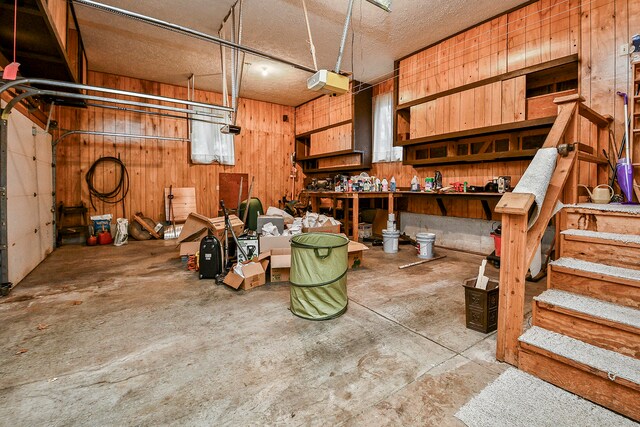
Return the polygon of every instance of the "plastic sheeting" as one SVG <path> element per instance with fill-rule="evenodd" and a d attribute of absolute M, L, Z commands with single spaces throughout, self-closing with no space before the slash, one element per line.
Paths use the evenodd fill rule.
<path fill-rule="evenodd" d="M 290 300 L 292 313 L 302 318 L 314 320 L 324 320 L 338 317 L 346 311 L 348 302 L 346 273 L 348 268 L 348 246 L 349 240 L 343 236 L 327 233 L 306 233 L 292 237 L 291 241 Z"/>
<path fill-rule="evenodd" d="M 223 125 L 198 121 L 191 121 L 191 161 L 198 164 L 211 164 L 215 162 L 226 165 L 235 165 L 234 140 L 232 134 L 224 134 L 220 131 Z M 207 109 L 195 107 L 195 111 L 194 118 L 206 120 L 211 120 L 211 117 L 196 114 L 201 111 L 207 111 Z"/>

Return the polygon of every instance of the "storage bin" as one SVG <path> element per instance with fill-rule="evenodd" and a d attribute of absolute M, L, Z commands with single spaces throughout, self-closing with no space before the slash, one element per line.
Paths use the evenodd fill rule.
<path fill-rule="evenodd" d="M 490 279 L 486 290 L 475 287 L 477 277 L 464 280 L 465 296 L 466 327 L 470 329 L 485 333 L 491 332 L 497 330 L 498 299 L 499 301 L 499 281 Z"/>

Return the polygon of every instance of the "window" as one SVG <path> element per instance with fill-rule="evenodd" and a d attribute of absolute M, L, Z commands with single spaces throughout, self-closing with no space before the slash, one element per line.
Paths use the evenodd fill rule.
<path fill-rule="evenodd" d="M 386 93 L 373 97 L 373 162 L 389 162 L 402 160 L 402 147 L 393 147 L 393 98 L 392 93 Z"/>
<path fill-rule="evenodd" d="M 191 162 L 198 164 L 211 164 L 216 162 L 225 165 L 235 165 L 234 140 L 233 135 L 221 133 L 222 124 L 216 124 L 195 120 L 190 121 L 191 131 Z M 193 118 L 208 121 L 215 121 L 220 120 L 204 115 L 198 115 L 197 111 L 206 111 L 202 108 L 196 107 Z"/>

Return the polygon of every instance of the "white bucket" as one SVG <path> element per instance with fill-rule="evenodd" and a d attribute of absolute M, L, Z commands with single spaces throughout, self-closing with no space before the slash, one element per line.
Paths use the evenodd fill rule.
<path fill-rule="evenodd" d="M 384 253 L 398 253 L 398 243 L 400 232 L 396 230 L 382 230 Z"/>
<path fill-rule="evenodd" d="M 418 246 L 418 257 L 424 259 L 428 259 L 433 258 L 433 246 L 436 239 L 436 235 L 432 233 L 416 233 L 416 239 Z"/>

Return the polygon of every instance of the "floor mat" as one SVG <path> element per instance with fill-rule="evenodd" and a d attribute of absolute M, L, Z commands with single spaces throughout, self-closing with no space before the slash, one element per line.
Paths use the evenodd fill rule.
<path fill-rule="evenodd" d="M 458 411 L 455 416 L 470 427 L 521 426 L 546 426 L 553 427 L 589 425 L 598 426 L 639 426 L 633 421 L 561 389 L 515 368 L 510 368 Z"/>

